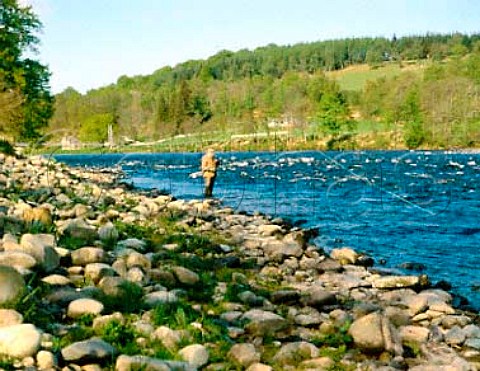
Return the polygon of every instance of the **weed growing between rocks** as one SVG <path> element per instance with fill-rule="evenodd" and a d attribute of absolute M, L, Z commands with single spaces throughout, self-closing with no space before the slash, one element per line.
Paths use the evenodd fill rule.
<path fill-rule="evenodd" d="M 141 347 L 134 340 L 139 336 L 134 329 L 130 325 L 122 323 L 116 320 L 114 320 L 109 322 L 104 326 L 100 330 L 98 335 L 104 340 L 116 348 L 120 353 L 130 355 L 141 354 Z"/>
<path fill-rule="evenodd" d="M 15 370 L 16 368 L 14 365 L 14 359 L 11 358 L 7 356 L 0 356 L 0 370 L 11 371 Z"/>

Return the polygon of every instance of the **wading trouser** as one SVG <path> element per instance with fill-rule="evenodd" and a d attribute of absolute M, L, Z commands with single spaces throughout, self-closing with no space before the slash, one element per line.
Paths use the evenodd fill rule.
<path fill-rule="evenodd" d="M 205 187 L 204 193 L 205 197 L 212 197 L 214 184 L 215 180 L 215 174 L 210 172 L 206 172 L 204 175 L 204 179 Z"/>

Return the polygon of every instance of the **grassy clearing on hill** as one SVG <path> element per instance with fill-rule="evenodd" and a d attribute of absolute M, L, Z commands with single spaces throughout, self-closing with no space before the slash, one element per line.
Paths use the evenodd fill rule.
<path fill-rule="evenodd" d="M 341 70 L 326 72 L 327 77 L 331 78 L 336 80 L 342 90 L 355 91 L 361 91 L 364 87 L 367 81 L 376 80 L 383 77 L 386 78 L 391 78 L 406 72 L 422 73 L 423 70 L 426 65 L 424 61 L 419 63 L 405 63 L 401 64 L 397 63 L 387 63 L 377 67 L 372 67 L 366 64 L 351 66 Z"/>

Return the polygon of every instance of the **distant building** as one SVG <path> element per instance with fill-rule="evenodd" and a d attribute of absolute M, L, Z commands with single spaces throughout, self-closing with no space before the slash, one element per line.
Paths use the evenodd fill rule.
<path fill-rule="evenodd" d="M 77 150 L 82 148 L 82 144 L 76 137 L 69 135 L 62 137 L 61 144 L 62 151 L 63 150 L 68 151 L 73 150 Z"/>

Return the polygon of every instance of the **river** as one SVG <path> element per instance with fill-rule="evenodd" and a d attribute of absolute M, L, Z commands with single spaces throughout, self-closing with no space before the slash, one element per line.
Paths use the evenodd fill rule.
<path fill-rule="evenodd" d="M 400 264 L 408 262 L 421 263 L 426 267 L 422 272 L 428 274 L 433 282 L 444 280 L 452 284 L 453 291 L 469 299 L 471 306 L 480 310 L 480 279 L 479 273 L 480 254 L 480 154 L 442 151 L 401 151 L 331 152 L 306 151 L 302 152 L 245 152 L 216 154 L 221 163 L 213 195 L 238 211 L 259 212 L 288 219 L 305 227 L 318 227 L 321 234 L 314 242 L 327 250 L 341 246 L 348 246 L 373 256 L 378 265 L 382 259 L 385 267 L 407 272 L 399 268 Z M 107 168 L 120 167 L 126 175 L 125 181 L 141 188 L 162 190 L 182 199 L 202 199 L 203 181 L 198 173 L 201 153 L 177 153 L 173 154 L 129 154 L 57 155 L 56 159 L 72 166 Z"/>

